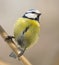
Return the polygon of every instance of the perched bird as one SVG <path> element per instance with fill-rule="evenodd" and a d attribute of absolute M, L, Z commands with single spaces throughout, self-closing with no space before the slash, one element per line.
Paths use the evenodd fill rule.
<path fill-rule="evenodd" d="M 17 42 L 18 48 L 20 49 L 21 53 L 18 55 L 21 56 L 24 52 L 24 51 L 32 45 L 36 43 L 34 42 L 36 42 L 38 37 L 39 37 L 40 30 L 40 26 L 39 17 L 41 14 L 38 10 L 32 9 L 31 9 L 26 12 L 25 13 L 22 17 L 23 18 L 19 18 L 16 22 L 14 26 L 14 37 Z M 12 36 L 9 36 L 9 38 L 12 38 Z"/>

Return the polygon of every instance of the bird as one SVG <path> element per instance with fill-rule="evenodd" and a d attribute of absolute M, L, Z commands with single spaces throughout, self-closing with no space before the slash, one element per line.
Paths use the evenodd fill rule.
<path fill-rule="evenodd" d="M 40 32 L 40 23 L 39 18 L 41 14 L 41 12 L 39 10 L 35 9 L 31 9 L 27 11 L 26 11 L 22 17 L 17 19 L 15 24 L 14 25 L 14 37 L 12 36 L 8 36 L 8 39 L 10 39 L 14 38 L 17 43 L 19 50 L 20 48 L 21 54 L 20 52 L 19 56 L 22 56 L 25 51 L 25 50 L 29 48 L 35 44 L 39 36 Z M 13 53 L 11 53 L 10 56 L 13 56 Z"/>

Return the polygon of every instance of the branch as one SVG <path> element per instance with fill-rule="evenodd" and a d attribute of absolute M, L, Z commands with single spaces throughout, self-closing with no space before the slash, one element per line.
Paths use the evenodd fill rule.
<path fill-rule="evenodd" d="M 6 40 L 7 43 L 15 53 L 18 57 L 19 51 L 20 52 L 16 45 L 15 46 L 15 42 L 10 40 Z M 3 29 L 1 25 L 0 26 L 0 33 L 1 37 L 5 40 L 6 39 L 8 35 L 4 29 Z M 33 65 L 22 55 L 23 56 L 19 57 L 18 58 L 19 62 L 21 60 L 24 64 L 25 65 Z"/>

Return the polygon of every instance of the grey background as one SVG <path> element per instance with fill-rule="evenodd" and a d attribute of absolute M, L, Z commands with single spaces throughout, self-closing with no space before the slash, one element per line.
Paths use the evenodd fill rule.
<path fill-rule="evenodd" d="M 36 45 L 35 45 L 24 53 L 24 54 L 33 65 L 59 65 L 59 0 L 0 0 L 0 26 L 1 24 L 4 28 L 8 33 L 8 34 L 13 35 L 13 26 L 17 19 L 23 15 L 26 10 L 27 12 L 27 10 L 32 8 L 37 9 L 40 11 L 41 11 L 42 14 L 40 18 L 40 22 L 41 28 L 39 40 Z M 11 58 L 8 56 L 12 50 L 10 48 L 4 41 L 1 37 L 0 35 L 0 60 L 1 60 L 8 63 L 12 65 L 23 65 L 23 64 L 20 60 L 20 62 L 16 59 Z"/>

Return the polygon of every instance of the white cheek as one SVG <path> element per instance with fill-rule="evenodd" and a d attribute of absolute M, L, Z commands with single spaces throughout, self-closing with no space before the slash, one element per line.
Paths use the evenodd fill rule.
<path fill-rule="evenodd" d="M 38 16 L 35 14 L 29 13 L 24 15 L 27 17 L 30 18 L 36 18 Z"/>

